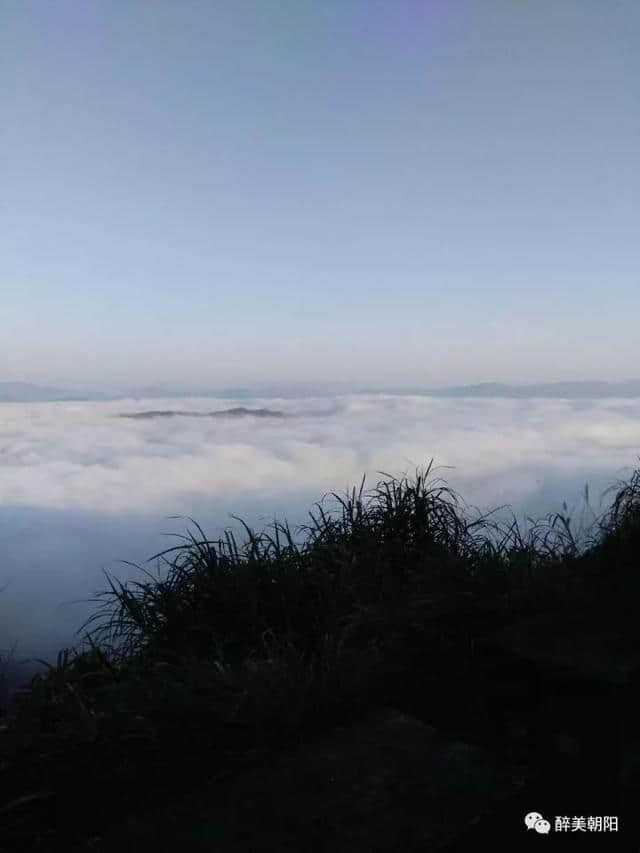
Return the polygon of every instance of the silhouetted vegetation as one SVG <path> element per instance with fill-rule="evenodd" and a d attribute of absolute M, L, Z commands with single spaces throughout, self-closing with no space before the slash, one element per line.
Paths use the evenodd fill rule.
<path fill-rule="evenodd" d="M 260 533 L 245 526 L 242 541 L 231 532 L 211 542 L 195 521 L 176 546 L 150 558 L 156 573 L 139 566 L 139 580 L 123 583 L 108 574 L 107 589 L 96 598 L 96 612 L 80 630 L 81 646 L 61 651 L 57 663 L 36 676 L 7 717 L 0 738 L 2 820 L 9 831 L 4 849 L 70 850 L 98 835 L 127 813 L 251 762 L 382 705 L 422 710 L 422 716 L 451 725 L 458 715 L 473 714 L 475 698 L 471 654 L 475 639 L 525 615 L 584 604 L 615 583 L 623 585 L 635 568 L 640 546 L 640 469 L 619 485 L 609 509 L 578 531 L 567 510 L 524 524 L 471 510 L 428 466 L 410 478 L 386 476 L 370 491 L 363 482 L 344 496 L 331 494 L 315 506 L 305 527 L 294 531 L 279 521 Z"/>

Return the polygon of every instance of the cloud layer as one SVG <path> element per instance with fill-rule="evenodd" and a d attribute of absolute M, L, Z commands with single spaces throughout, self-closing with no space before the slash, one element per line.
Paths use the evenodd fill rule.
<path fill-rule="evenodd" d="M 54 644 L 69 636 L 78 621 L 62 601 L 84 597 L 99 584 L 101 568 L 121 559 L 140 561 L 168 544 L 160 532 L 185 528 L 166 521 L 166 515 L 192 515 L 213 535 L 227 525 L 230 513 L 241 514 L 254 523 L 285 514 L 294 523 L 304 520 L 308 508 L 328 490 L 341 491 L 366 475 L 372 485 L 379 470 L 399 475 L 433 460 L 440 474 L 470 503 L 486 510 L 508 502 L 519 513 L 540 514 L 561 508 L 562 500 L 575 501 L 587 480 L 594 494 L 635 467 L 640 449 L 640 399 L 573 400 L 444 398 L 382 395 L 355 395 L 332 398 L 242 401 L 247 408 L 279 410 L 290 418 L 120 418 L 119 414 L 172 409 L 172 400 L 0 405 L 0 532 L 3 548 L 0 582 L 10 584 L 0 596 L 0 649 L 16 639 L 24 646 L 42 646 L 48 636 Z M 181 402 L 181 408 L 198 413 L 233 408 L 237 402 L 194 398 Z"/>

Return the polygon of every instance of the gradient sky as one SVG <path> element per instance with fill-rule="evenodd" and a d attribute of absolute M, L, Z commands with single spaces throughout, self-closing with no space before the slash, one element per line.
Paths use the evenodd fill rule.
<path fill-rule="evenodd" d="M 43 2 L 0 0 L 0 380 L 80 385 L 167 382 L 221 386 L 258 381 L 339 381 L 388 384 L 631 378 L 638 374 L 640 294 L 638 212 L 640 193 L 640 4 L 635 0 L 412 0 L 287 0 Z"/>

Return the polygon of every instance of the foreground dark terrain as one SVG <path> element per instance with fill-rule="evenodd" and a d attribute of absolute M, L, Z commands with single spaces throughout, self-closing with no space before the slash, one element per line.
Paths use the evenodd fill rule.
<path fill-rule="evenodd" d="M 638 850 L 640 761 L 637 726 L 640 655 L 636 610 L 640 545 L 640 471 L 614 488 L 612 504 L 588 531 L 576 531 L 566 512 L 523 526 L 475 514 L 428 469 L 409 479 L 384 478 L 370 493 L 361 488 L 316 505 L 307 528 L 293 532 L 283 523 L 237 542 L 232 533 L 215 543 L 195 524 L 179 545 L 153 558 L 155 572 L 140 568 L 140 581 L 123 585 L 111 577 L 93 618 L 80 631 L 82 646 L 61 652 L 57 665 L 38 675 L 14 701 L 0 734 L 1 850 L 275 850 L 361 851 L 515 849 L 557 844 L 558 849 Z M 546 839 L 525 827 L 524 816 L 535 809 L 551 823 Z M 618 816 L 617 831 L 586 830 L 586 817 Z M 574 819 L 575 831 L 555 829 L 555 817 Z"/>

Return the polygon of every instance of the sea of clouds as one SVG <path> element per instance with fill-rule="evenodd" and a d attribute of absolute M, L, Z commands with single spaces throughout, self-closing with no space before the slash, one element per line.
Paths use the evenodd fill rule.
<path fill-rule="evenodd" d="M 637 465 L 640 447 L 640 399 L 575 400 L 448 398 L 386 395 L 348 395 L 331 398 L 243 400 L 242 406 L 282 411 L 287 418 L 251 417 L 210 418 L 186 416 L 130 419 L 118 415 L 170 409 L 203 413 L 235 407 L 238 401 L 204 399 L 144 400 L 0 405 L 0 653 L 14 646 L 19 657 L 36 655 L 51 659 L 60 646 L 74 642 L 74 632 L 92 609 L 86 600 L 104 585 L 103 568 L 125 578 L 134 572 L 118 561 L 140 562 L 177 541 L 163 534 L 185 532 L 187 522 L 167 517 L 171 515 L 192 516 L 212 538 L 232 524 L 231 514 L 240 515 L 259 529 L 275 518 L 287 517 L 294 525 L 307 520 L 307 510 L 328 491 L 341 491 L 366 477 L 373 486 L 381 470 L 394 475 L 410 473 L 434 459 L 435 475 L 443 478 L 470 504 L 484 510 L 509 503 L 518 516 L 539 516 L 561 509 L 563 500 L 575 507 L 588 481 L 595 511 L 604 488 L 629 475 Z"/>

